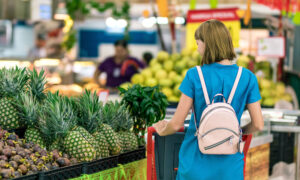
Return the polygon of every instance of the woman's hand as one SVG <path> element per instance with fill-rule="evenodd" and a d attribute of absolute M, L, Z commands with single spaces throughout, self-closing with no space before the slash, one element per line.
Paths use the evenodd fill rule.
<path fill-rule="evenodd" d="M 154 124 L 153 126 L 158 134 L 161 136 L 163 136 L 163 134 L 162 134 L 164 131 L 168 123 L 169 122 L 165 120 L 161 120 L 163 121 L 160 121 Z"/>

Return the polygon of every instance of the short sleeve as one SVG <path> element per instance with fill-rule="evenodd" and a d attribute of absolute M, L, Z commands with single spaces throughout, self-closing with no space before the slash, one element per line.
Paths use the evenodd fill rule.
<path fill-rule="evenodd" d="M 250 104 L 258 101 L 262 98 L 261 97 L 260 93 L 257 79 L 255 75 L 252 75 L 250 79 L 249 87 L 248 91 L 247 100 L 246 104 Z"/>
<path fill-rule="evenodd" d="M 102 72 L 105 71 L 106 67 L 105 69 L 106 63 L 106 61 L 104 61 L 104 62 L 99 64 L 98 69 L 98 70 Z"/>
<path fill-rule="evenodd" d="M 184 94 L 190 97 L 190 98 L 194 98 L 194 85 L 191 78 L 192 77 L 191 74 L 191 68 L 186 74 L 186 75 L 179 88 L 180 91 Z"/>

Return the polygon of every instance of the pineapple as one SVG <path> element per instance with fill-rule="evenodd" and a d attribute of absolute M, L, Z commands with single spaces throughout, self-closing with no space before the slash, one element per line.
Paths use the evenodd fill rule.
<path fill-rule="evenodd" d="M 23 125 L 20 121 L 19 113 L 17 108 L 16 107 L 16 101 L 19 97 L 21 93 L 26 91 L 28 86 L 28 81 L 29 77 L 27 72 L 25 68 L 21 69 L 17 67 L 9 69 L 2 68 L 0 71 L 0 110 L 1 108 L 0 115 L 0 126 L 3 128 L 8 130 L 13 129 L 18 129 L 22 127 Z"/>
<path fill-rule="evenodd" d="M 44 148 L 46 147 L 45 143 L 38 126 L 39 118 L 38 114 L 39 106 L 40 106 L 39 102 L 42 102 L 45 97 L 44 88 L 46 83 L 44 73 L 43 69 L 39 74 L 38 74 L 36 70 L 34 70 L 29 72 L 29 92 L 21 94 L 17 104 L 20 114 L 19 114 L 22 121 L 22 123 L 26 125 L 27 129 L 25 133 L 25 140 L 28 142 L 32 142 L 39 145 L 40 147 Z"/>
<path fill-rule="evenodd" d="M 99 143 L 99 146 L 101 150 L 100 151 L 100 156 L 101 158 L 105 158 L 110 156 L 109 150 L 108 146 L 109 148 L 109 145 L 105 137 L 102 133 L 98 132 L 94 133 L 93 135 L 98 143 Z"/>
<path fill-rule="evenodd" d="M 77 118 L 74 114 L 71 102 L 67 97 L 63 97 L 59 96 L 58 92 L 54 94 L 48 93 L 47 99 L 42 107 L 40 115 L 40 124 L 41 130 L 43 134 L 46 138 L 47 146 L 54 147 L 61 144 L 64 151 L 71 156 L 76 158 L 80 161 L 93 161 L 96 157 L 96 150 L 83 134 L 80 126 L 76 126 L 76 122 Z"/>
<path fill-rule="evenodd" d="M 109 106 L 108 104 L 106 105 L 105 105 L 101 111 L 101 118 L 99 122 L 99 128 L 100 132 L 104 135 L 109 145 L 110 154 L 112 155 L 116 155 L 120 153 L 121 151 L 121 144 L 119 139 L 116 133 L 109 124 L 117 114 L 116 115 L 116 110 L 114 106 Z"/>
<path fill-rule="evenodd" d="M 103 105 L 98 102 L 98 97 L 95 93 L 91 93 L 90 91 L 86 91 L 83 95 L 79 97 L 77 103 L 73 103 L 73 107 L 78 110 L 78 120 L 77 118 L 78 125 L 83 127 L 86 129 L 80 128 L 79 127 L 79 131 L 89 140 L 96 150 L 97 152 L 97 158 L 101 158 L 108 157 L 109 155 L 108 147 L 107 142 L 104 136 L 100 133 L 98 133 L 99 128 L 98 123 L 100 120 L 101 110 L 102 106 Z M 94 134 L 91 137 L 90 134 Z"/>
<path fill-rule="evenodd" d="M 122 152 L 124 152 L 134 150 L 138 148 L 138 142 L 137 138 L 133 132 L 132 133 L 133 124 L 133 120 L 128 111 L 126 107 L 117 102 L 113 103 L 111 102 L 105 105 L 109 107 L 108 108 L 113 110 L 114 117 L 112 118 L 110 122 L 108 122 L 111 126 L 117 133 L 119 140 L 121 143 Z"/>

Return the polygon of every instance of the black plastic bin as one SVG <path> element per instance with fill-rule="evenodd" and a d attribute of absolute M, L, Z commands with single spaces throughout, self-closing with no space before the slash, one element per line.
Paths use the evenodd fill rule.
<path fill-rule="evenodd" d="M 29 175 L 20 177 L 18 178 L 14 178 L 14 180 L 38 180 L 39 178 L 39 174 L 37 173 L 35 174 Z"/>
<path fill-rule="evenodd" d="M 155 164 L 156 170 L 157 180 L 175 180 L 176 178 L 177 170 L 174 168 L 178 168 L 179 157 L 179 153 L 180 147 L 184 139 L 185 133 L 183 132 L 177 132 L 177 133 L 171 136 L 160 136 L 156 133 L 154 133 L 155 139 Z"/>
<path fill-rule="evenodd" d="M 119 155 L 118 164 L 126 164 L 131 162 L 140 160 L 146 158 L 146 150 L 144 146 L 140 146 L 139 149 L 132 151 L 128 151 L 130 152 L 123 153 Z"/>
<path fill-rule="evenodd" d="M 61 168 L 55 169 L 57 170 L 52 170 L 45 172 L 40 172 L 39 175 L 39 180 L 62 180 L 67 179 L 74 178 L 78 177 L 82 175 L 84 163 L 82 163 L 75 165 Z"/>
<path fill-rule="evenodd" d="M 98 160 L 90 162 L 85 163 L 83 166 L 83 170 L 82 174 L 91 174 L 102 171 L 108 169 L 113 168 L 118 166 L 118 156 L 114 156 L 106 158 L 105 158 Z"/>

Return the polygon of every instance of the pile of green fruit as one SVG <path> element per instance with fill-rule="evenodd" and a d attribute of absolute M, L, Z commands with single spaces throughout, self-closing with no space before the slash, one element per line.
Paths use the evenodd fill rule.
<path fill-rule="evenodd" d="M 274 106 L 278 101 L 283 100 L 290 102 L 292 102 L 292 98 L 291 95 L 285 92 L 285 87 L 284 83 L 280 82 L 278 82 L 274 83 L 274 82 L 265 78 L 258 78 L 258 80 L 260 91 L 262 97 L 261 104 L 265 106 Z"/>
<path fill-rule="evenodd" d="M 39 171 L 44 171 L 53 170 L 58 168 L 72 165 L 77 163 L 77 160 L 75 158 L 71 158 L 66 154 L 62 154 L 55 150 L 51 152 L 48 152 L 44 149 L 39 146 L 32 143 L 26 143 L 24 139 L 20 139 L 17 135 L 13 134 L 1 129 L 0 132 L 0 178 L 3 179 L 17 178 L 24 175 L 28 175 L 36 173 Z"/>
<path fill-rule="evenodd" d="M 252 56 L 240 55 L 237 59 L 237 65 L 246 68 L 248 68 L 254 72 L 257 76 L 258 81 L 261 95 L 262 97 L 261 104 L 264 106 L 274 106 L 278 101 L 283 100 L 290 102 L 292 101 L 292 99 L 291 95 L 285 92 L 285 87 L 284 83 L 280 82 L 274 82 L 271 80 L 273 71 L 271 65 L 271 63 L 267 61 L 255 62 L 255 60 Z M 250 67 L 252 62 L 253 63 L 254 63 L 253 67 Z"/>
<path fill-rule="evenodd" d="M 201 58 L 199 54 L 196 50 L 184 49 L 181 53 L 169 54 L 166 52 L 162 51 L 158 53 L 156 58 L 152 59 L 149 67 L 141 71 L 141 73 L 134 75 L 131 80 L 131 84 L 141 84 L 139 85 L 154 87 L 152 86 L 160 85 L 162 91 L 167 97 L 169 102 L 178 102 L 181 94 L 179 90 L 179 87 L 189 68 L 191 68 L 200 64 Z M 130 83 L 122 84 L 121 87 L 126 88 Z"/>

